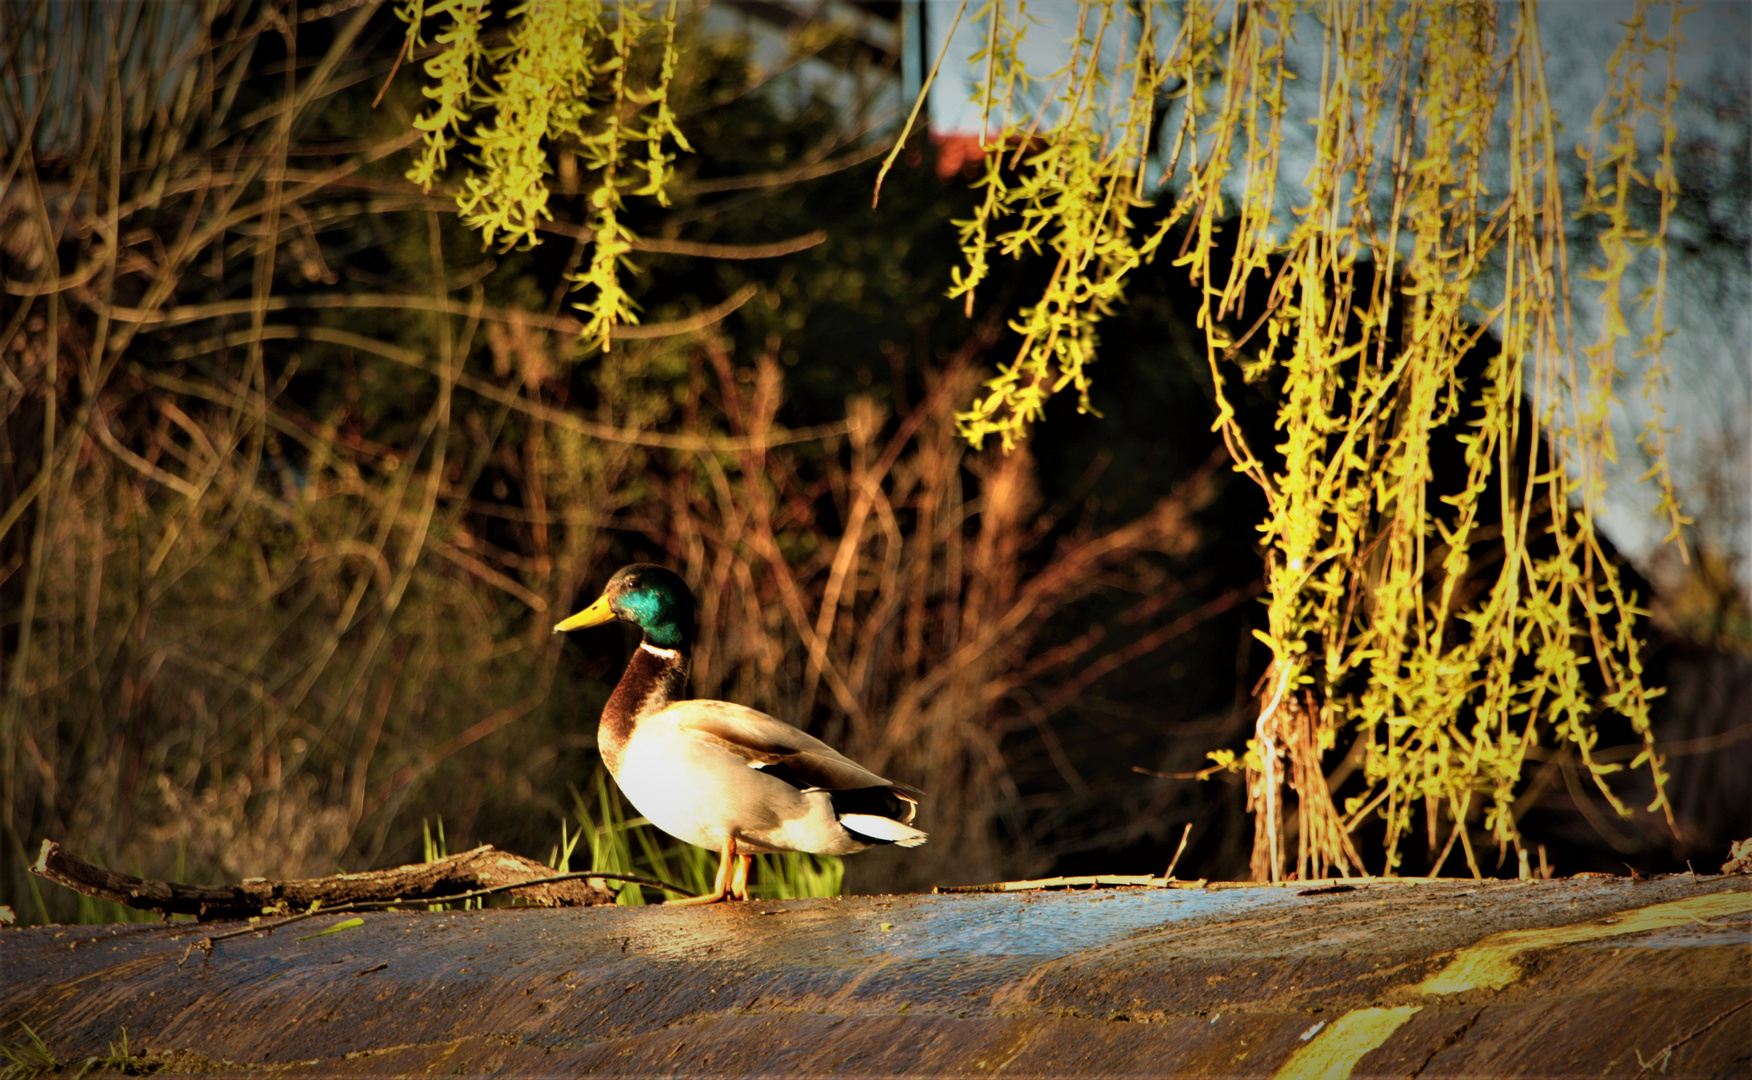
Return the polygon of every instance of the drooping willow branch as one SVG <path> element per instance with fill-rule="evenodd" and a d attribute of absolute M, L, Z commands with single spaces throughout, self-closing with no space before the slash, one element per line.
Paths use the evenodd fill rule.
<path fill-rule="evenodd" d="M 1630 332 L 1619 293 L 1644 251 L 1658 259 L 1639 351 L 1654 419 L 1642 435 L 1673 537 L 1684 523 L 1666 467 L 1659 410 L 1666 223 L 1673 194 L 1673 66 L 1680 12 L 1670 4 L 1665 36 L 1650 31 L 1649 3 L 1639 4 L 1609 71 L 1593 144 L 1579 148 L 1586 183 L 1579 212 L 1604 218 L 1599 252 L 1582 276 L 1599 287 L 1600 335 L 1578 352 L 1572 326 L 1560 153 L 1535 4 L 1254 0 L 1233 5 L 1082 3 L 1064 66 L 1037 81 L 1021 60 L 1029 22 L 1022 8 L 991 0 L 975 18 L 987 28 L 979 98 L 987 122 L 982 204 L 960 227 L 965 261 L 948 292 L 969 302 L 996 257 L 1043 253 L 1054 261 L 1049 284 L 1012 322 L 1024 340 L 959 419 L 966 438 L 1015 444 L 1041 416 L 1049 395 L 1074 387 L 1085 410 L 1100 321 L 1122 299 L 1126 278 L 1178 228 L 1186 237 L 1177 260 L 1196 284 L 1220 432 L 1237 466 L 1265 490 L 1270 678 L 1262 684 L 1257 730 L 1245 756 L 1218 755 L 1220 764 L 1248 768 L 1258 823 L 1255 875 L 1276 879 L 1287 857 L 1277 807 L 1286 783 L 1300 794 L 1300 873 L 1359 869 L 1348 836 L 1377 814 L 1388 823 L 1385 868 L 1392 872 L 1415 815 L 1447 820 L 1473 873 L 1480 871 L 1464 822 L 1479 815 L 1499 846 L 1519 843 L 1512 808 L 1526 753 L 1545 739 L 1572 745 L 1613 808 L 1629 813 L 1605 781 L 1618 766 L 1592 759 L 1599 711 L 1625 716 L 1644 744 L 1632 767 L 1648 769 L 1656 794 L 1649 810 L 1671 813 L 1649 724 L 1636 603 L 1594 531 L 1603 471 L 1613 452 L 1607 412 L 1619 378 L 1615 349 Z M 1245 380 L 1273 379 L 1278 403 L 1272 447 L 1256 447 L 1234 408 L 1236 361 Z M 1361 742 L 1363 792 L 1334 807 L 1318 762 L 1343 737 Z M 1281 183 L 1286 129 L 1312 131 L 1300 185 Z M 1146 233 L 1132 220 L 1160 176 L 1173 181 L 1172 203 Z M 1660 192 L 1660 222 L 1652 231 L 1630 220 L 1630 196 L 1639 184 Z M 1642 119 L 1660 123 L 1666 135 L 1652 180 L 1638 164 Z M 1434 488 L 1435 449 L 1443 440 L 1462 448 L 1464 474 Z M 1664 94 L 1644 91 L 1647 59 L 1666 53 Z M 1501 559 L 1473 555 L 1482 544 L 1501 546 Z"/>
<path fill-rule="evenodd" d="M 410 42 L 418 45 L 426 19 L 439 27 L 435 40 L 440 48 L 423 66 L 429 81 L 421 90 L 433 105 L 413 123 L 423 136 L 421 151 L 406 176 L 427 191 L 448 171 L 451 151 L 466 141 L 474 166 L 464 172 L 454 194 L 465 223 L 480 232 L 486 245 L 533 246 L 544 221 L 551 221 L 549 179 L 557 149 L 576 156 L 593 180 L 585 185 L 589 210 L 587 265 L 569 278 L 584 298 L 576 305 L 584 315 L 583 337 L 597 347 L 608 348 L 613 328 L 638 322 L 637 306 L 620 284 L 620 272 L 637 240 L 622 218 L 627 195 L 651 198 L 666 206 L 675 150 L 691 151 L 668 99 L 678 60 L 678 0 L 670 0 L 660 16 L 652 17 L 655 4 L 632 2 L 605 5 L 599 0 L 530 0 L 511 8 L 510 44 L 493 50 L 482 41 L 482 26 L 493 8 L 489 0 L 412 1 L 397 12 L 409 25 Z M 643 146 L 643 159 L 633 160 L 634 146 Z"/>

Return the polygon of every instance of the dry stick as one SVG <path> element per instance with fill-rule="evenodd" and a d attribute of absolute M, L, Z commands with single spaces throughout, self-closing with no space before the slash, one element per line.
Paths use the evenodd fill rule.
<path fill-rule="evenodd" d="M 923 85 L 904 126 L 892 149 L 883 162 L 874 186 L 872 208 L 877 206 L 883 181 L 904 147 L 922 108 L 928 100 L 930 90 L 953 39 L 953 35 L 967 7 L 967 0 L 961 0 L 942 47 Z"/>
<path fill-rule="evenodd" d="M 585 906 L 595 890 L 549 890 L 546 886 L 584 879 L 616 880 L 658 888 L 686 896 L 694 894 L 660 880 L 613 872 L 583 871 L 525 877 L 455 893 L 431 891 L 497 875 L 527 875 L 551 869 L 536 862 L 486 845 L 427 863 L 313 879 L 274 881 L 252 879 L 236 885 L 208 886 L 145 879 L 104 869 L 77 858 L 52 840 L 45 840 L 31 872 L 86 896 L 165 915 L 188 914 L 210 918 L 237 918 L 281 904 L 311 904 L 306 915 L 347 910 L 374 910 L 405 904 L 452 903 L 507 891 L 530 890 L 555 906 Z M 325 893 L 338 893 L 336 904 L 325 906 Z"/>
<path fill-rule="evenodd" d="M 454 381 L 451 376 L 457 350 L 449 315 L 434 315 L 439 345 L 439 394 L 425 428 L 425 441 L 431 448 L 431 459 L 424 496 L 410 536 L 405 538 L 399 566 L 388 590 L 379 598 L 377 618 L 364 645 L 358 651 L 334 705 L 324 719 L 322 727 L 327 731 L 354 702 L 356 693 L 373 664 L 423 552 L 439 497 L 446 459 Z M 445 272 L 436 215 L 428 213 L 429 237 L 435 279 L 442 299 Z M 461 352 L 465 357 L 478 319 L 479 296 L 478 291 Z M 418 459 L 418 454 L 409 463 L 410 472 Z"/>
<path fill-rule="evenodd" d="M 460 549 L 453 541 L 440 537 L 428 539 L 428 550 L 458 566 L 483 582 L 509 595 L 537 614 L 545 613 L 550 606 L 547 599 L 486 564 L 483 560 Z M 523 516 L 525 522 L 544 526 L 552 522 L 565 520 L 543 513 Z"/>
<path fill-rule="evenodd" d="M 1431 885 L 1453 886 L 1474 883 L 1462 879 L 1421 876 L 1358 876 L 1347 878 L 1320 878 L 1303 881 L 1262 882 L 1258 881 L 1212 881 L 1204 878 L 1179 881 L 1145 875 L 1081 875 L 969 885 L 935 886 L 932 893 L 981 893 L 1035 891 L 1080 887 L 1127 887 L 1226 890 L 1260 889 L 1295 890 L 1297 895 L 1316 895 L 1321 893 L 1353 891 L 1365 887 L 1413 887 Z M 1517 884 L 1509 881 L 1496 881 L 1501 885 Z"/>
<path fill-rule="evenodd" d="M 329 915 L 388 910 L 411 904 L 426 905 L 463 902 L 523 887 L 545 885 L 587 878 L 618 881 L 657 888 L 691 898 L 698 895 L 659 880 L 615 872 L 576 871 L 514 884 L 509 884 L 443 896 L 427 898 L 351 902 L 328 908 L 317 908 L 268 924 L 252 925 L 222 934 L 210 935 L 190 944 L 185 950 L 178 966 L 182 966 L 195 948 L 209 954 L 216 943 L 254 933 L 270 933 L 276 929 L 321 915 Z"/>
<path fill-rule="evenodd" d="M 404 39 L 389 73 L 372 102 L 372 107 L 375 111 L 381 102 L 408 53 L 412 34 Z"/>
<path fill-rule="evenodd" d="M 1165 881 L 1174 881 L 1174 871 L 1180 858 L 1186 847 L 1193 824 L 1192 822 L 1188 822 L 1183 829 L 1183 833 L 1176 851 L 1169 864 L 1163 876 Z"/>
<path fill-rule="evenodd" d="M 938 886 L 933 888 L 933 894 L 1013 892 L 1044 890 L 1085 886 L 1090 888 L 1124 886 L 1148 887 L 1158 885 L 1162 881 L 1147 875 L 1082 875 L 1000 882 L 985 884 Z"/>
<path fill-rule="evenodd" d="M 683 185 L 681 190 L 690 195 L 694 195 L 782 186 L 828 176 L 857 166 L 887 151 L 889 147 L 879 144 L 847 154 L 842 157 L 772 172 L 696 181 Z"/>
<path fill-rule="evenodd" d="M 621 326 L 614 328 L 613 337 L 618 340 L 648 340 L 694 333 L 707 328 L 722 320 L 748 302 L 760 289 L 751 282 L 720 304 L 683 319 L 670 322 L 638 326 Z"/>
<path fill-rule="evenodd" d="M 632 250 L 650 253 L 728 260 L 758 260 L 781 257 L 817 247 L 826 241 L 827 233 L 823 230 L 815 230 L 792 238 L 765 244 L 718 244 L 656 238 L 635 238 L 628 241 Z M 584 228 L 562 223 L 550 222 L 539 226 L 540 231 L 557 233 L 579 239 L 592 239 L 594 235 Z"/>
<path fill-rule="evenodd" d="M 755 441 L 745 437 L 717 439 L 616 428 L 588 421 L 564 410 L 543 405 L 483 379 L 458 373 L 454 384 L 481 396 L 539 418 L 552 425 L 589 437 L 609 442 L 691 451 L 730 452 L 749 447 Z M 262 340 L 303 338 L 349 347 L 436 375 L 422 355 L 360 334 L 323 326 L 290 326 L 268 325 L 261 330 Z M 823 439 L 847 433 L 851 425 L 843 422 L 789 430 L 766 436 L 761 443 L 768 447 Z M 245 344 L 252 332 L 242 331 L 177 350 L 172 357 L 183 360 L 218 347 Z"/>
<path fill-rule="evenodd" d="M 904 418 L 874 466 L 865 473 L 853 515 L 858 529 L 846 528 L 847 536 L 856 531 L 861 538 L 865 516 L 880 504 L 881 487 L 898 461 L 903 450 L 914 438 L 931 408 L 943 397 L 944 382 L 927 392 L 925 399 Z M 805 683 L 806 691 L 800 698 L 806 708 L 813 699 L 816 683 L 826 663 L 825 648 L 832 615 L 837 612 L 839 592 L 845 577 L 837 556 L 822 607 L 823 614 L 817 625 L 817 639 L 821 645 L 821 654 L 818 660 L 814 645 L 810 649 L 810 661 Z M 860 554 L 861 542 L 854 545 L 854 555 Z"/>
<path fill-rule="evenodd" d="M 538 691 L 477 722 L 433 750 L 428 751 L 423 760 L 403 767 L 373 793 L 367 815 L 376 813 L 403 789 L 429 772 L 438 765 L 483 738 L 521 719 L 535 709 L 547 697 L 544 691 Z"/>
<path fill-rule="evenodd" d="M 1030 711 L 1030 720 L 1038 725 L 1071 702 L 1091 684 L 1132 660 L 1152 652 L 1210 619 L 1257 595 L 1262 589 L 1263 581 L 1232 589 L 1168 624 L 1086 666 L 1048 698 Z M 1066 663 L 1075 657 L 1065 657 Z"/>
<path fill-rule="evenodd" d="M 162 261 L 162 269 L 141 301 L 142 310 L 153 311 L 173 296 L 179 273 L 202 251 L 233 226 L 260 217 L 270 206 L 267 198 L 238 210 L 237 205 L 268 163 L 267 154 L 253 159 L 238 174 L 237 181 L 220 197 L 216 218 L 196 230 L 192 221 Z M 358 12 L 337 34 L 297 100 L 281 99 L 267 107 L 269 114 L 278 109 L 290 109 L 293 114 L 291 125 L 296 128 L 300 115 L 325 86 L 347 50 L 365 26 L 373 9 Z M 283 196 L 284 202 L 294 202 L 419 139 L 419 131 L 411 131 L 370 153 L 321 174 L 289 196 Z M 125 331 L 110 351 L 110 367 L 123 354 L 138 326 Z M 108 367 L 98 373 L 100 384 L 107 380 Z M 245 119 L 245 127 L 266 118 Z M 291 178 L 282 165 L 283 180 Z"/>
<path fill-rule="evenodd" d="M 834 620 L 839 610 L 842 589 L 855 557 L 860 554 L 867 519 L 880 493 L 880 486 L 898 456 L 897 452 L 884 454 L 874 470 L 860 469 L 856 478 L 857 494 L 831 566 L 815 626 L 815 633 L 808 645 L 808 663 L 799 704 L 805 710 L 811 707 L 820 676 L 829 663 L 826 652 Z M 889 446 L 896 451 L 903 440 L 909 437 L 917 425 L 910 416 Z M 854 459 L 860 467 L 867 454 L 869 443 L 866 438 Z"/>
<path fill-rule="evenodd" d="M 1075 583 L 1088 581 L 1114 558 L 1131 555 L 1149 543 L 1189 505 L 1200 505 L 1208 495 L 1207 479 L 1210 463 L 1196 475 L 1176 487 L 1173 493 L 1159 501 L 1152 512 L 1127 525 L 1081 543 L 1057 555 L 1051 563 L 1024 586 L 997 617 L 986 621 L 973 639 L 956 645 L 948 660 L 903 688 L 890 715 L 911 718 L 933 694 L 965 667 L 1009 637 L 1040 610 L 1054 610 L 1063 603 Z M 895 745 L 912 735 L 906 724 L 890 723 L 889 745 Z"/>
<path fill-rule="evenodd" d="M 435 312 L 468 316 L 473 310 L 473 305 L 454 300 L 439 301 L 430 296 L 336 292 L 331 294 L 279 296 L 269 298 L 269 311 L 338 309 L 345 310 L 387 309 Z M 91 299 L 79 297 L 85 305 L 106 314 L 117 321 L 144 324 L 162 328 L 223 318 L 252 311 L 253 301 L 228 300 L 153 311 L 119 306 L 100 310 Z M 479 316 L 503 323 L 519 317 L 526 325 L 556 332 L 577 333 L 583 324 L 567 316 L 549 317 L 516 309 L 481 305 Z M 676 322 L 651 324 L 637 328 L 648 332 L 685 333 L 675 327 L 692 326 L 698 316 Z M 725 302 L 700 314 L 727 315 L 733 311 Z M 730 299 L 746 301 L 755 291 L 750 286 Z"/>
<path fill-rule="evenodd" d="M 16 791 L 18 730 L 23 709 L 25 676 L 33 644 L 35 612 L 43 575 L 50 500 L 45 500 L 38 510 L 33 526 L 17 642 L 5 704 L 0 715 L 0 777 L 9 791 Z M 25 504 L 42 491 L 61 468 L 57 442 L 56 420 L 58 412 L 59 298 L 50 297 L 46 314 L 44 408 L 41 456 L 38 475 L 33 479 L 29 494 L 18 499 L 0 529 L 2 538 Z M 33 163 L 29 177 L 43 237 L 56 236 L 50 229 L 48 210 Z M 93 395 L 89 395 L 71 432 L 62 435 L 60 440 L 76 447 Z M 6 798 L 0 821 L 15 836 L 15 799 Z M 53 253 L 47 261 L 51 279 L 60 275 Z M 72 470 L 66 472 L 71 483 Z"/>
<path fill-rule="evenodd" d="M 288 701 L 290 708 L 295 712 L 314 687 L 339 648 L 344 635 L 356 625 L 355 621 L 372 580 L 361 576 L 353 585 L 330 628 L 305 666 L 304 672 Z M 379 506 L 380 518 L 373 532 L 370 547 L 379 552 L 386 551 L 398 515 L 390 508 L 401 506 L 416 463 L 431 435 L 437 417 L 434 411 L 416 436 L 414 451 L 408 455 L 406 468 L 397 469 L 389 485 L 389 498 Z M 273 335 L 268 332 L 279 328 L 264 328 L 250 335 L 266 340 Z M 395 580 L 392 575 L 391 589 Z"/>
<path fill-rule="evenodd" d="M 1645 1062 L 1639 1049 L 1635 1051 L 1640 1066 L 1638 1076 L 1653 1069 L 1665 1074 L 1673 1051 L 1705 1033 L 1736 1013 L 1752 1005 L 1752 997 L 1731 1006 L 1700 1026 L 1656 1052 Z"/>

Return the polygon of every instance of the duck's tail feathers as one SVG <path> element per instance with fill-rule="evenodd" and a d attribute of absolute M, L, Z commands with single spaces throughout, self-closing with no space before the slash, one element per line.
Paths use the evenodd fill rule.
<path fill-rule="evenodd" d="M 858 813 L 848 813 L 838 816 L 839 823 L 856 837 L 869 843 L 891 843 L 897 846 L 910 848 L 920 846 L 928 840 L 928 834 L 891 818 L 872 814 Z"/>

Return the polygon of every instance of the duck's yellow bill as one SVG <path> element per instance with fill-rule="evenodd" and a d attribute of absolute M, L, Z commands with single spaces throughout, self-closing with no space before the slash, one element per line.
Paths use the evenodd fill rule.
<path fill-rule="evenodd" d="M 554 625 L 553 632 L 557 633 L 601 625 L 618 618 L 610 608 L 608 596 L 600 597 L 586 608 Z"/>

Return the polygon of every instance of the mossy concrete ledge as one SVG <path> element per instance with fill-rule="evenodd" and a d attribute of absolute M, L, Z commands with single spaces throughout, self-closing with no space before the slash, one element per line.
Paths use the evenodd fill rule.
<path fill-rule="evenodd" d="M 681 909 L 615 907 L 368 914 L 354 927 L 313 937 L 343 915 L 198 946 L 203 938 L 243 924 L 53 927 L 0 931 L 0 1038 L 16 1046 L 27 1023 L 61 1064 L 106 1056 L 125 1030 L 135 1069 L 283 1077 L 673 1075 L 1362 1076 L 1743 1076 L 1752 1071 L 1752 877 L 1580 879 L 1525 883 L 1374 883 L 1326 888 L 1132 888 L 744 903 Z"/>

